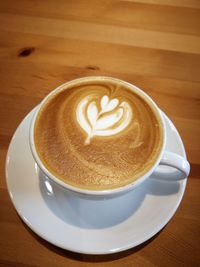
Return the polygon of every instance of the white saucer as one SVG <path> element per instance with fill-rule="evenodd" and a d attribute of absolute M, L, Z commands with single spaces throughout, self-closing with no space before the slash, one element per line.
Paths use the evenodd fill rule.
<path fill-rule="evenodd" d="M 68 250 L 88 254 L 105 254 L 119 252 L 137 246 L 150 238 L 157 233 L 164 227 L 174 214 L 179 205 L 184 193 L 187 180 L 175 181 L 171 181 L 159 180 L 151 177 L 141 185 L 132 191 L 124 195 L 111 199 L 92 200 L 81 198 L 70 192 L 65 192 L 51 183 L 40 173 L 30 151 L 28 138 L 30 122 L 34 111 L 31 111 L 22 122 L 17 129 L 10 144 L 7 156 L 6 167 L 6 171 L 7 185 L 11 199 L 19 215 L 22 219 L 33 231 L 46 240 L 55 245 Z M 167 127 L 167 150 L 175 152 L 186 158 L 184 147 L 180 137 L 176 129 L 170 120 L 164 114 Z M 166 167 L 161 170 L 166 173 Z"/>

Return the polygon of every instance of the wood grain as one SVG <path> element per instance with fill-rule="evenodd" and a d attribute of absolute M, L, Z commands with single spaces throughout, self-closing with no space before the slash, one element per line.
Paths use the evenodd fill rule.
<path fill-rule="evenodd" d="M 116 1 L 112 0 L 92 1 L 79 0 L 71 1 L 8 0 L 0 2 L 0 77 L 1 82 L 0 93 L 0 189 L 0 266 L 34 267 L 53 266 L 200 266 L 200 257 L 198 250 L 200 243 L 200 203 L 199 199 L 200 187 L 200 49 L 200 0 L 134 0 Z M 38 237 L 23 223 L 14 210 L 7 192 L 5 178 L 5 159 L 9 143 L 16 128 L 27 113 L 40 102 L 45 95 L 61 83 L 71 79 L 92 75 L 105 75 L 124 79 L 142 88 L 157 102 L 160 107 L 174 122 L 182 137 L 191 166 L 191 172 L 183 200 L 176 214 L 165 228 L 153 238 L 138 247 L 115 255 L 103 256 L 92 256 L 73 253 L 57 248 Z"/>
<path fill-rule="evenodd" d="M 121 26 L 105 25 L 107 26 L 96 23 L 82 22 L 71 20 L 58 19 L 54 20 L 47 18 L 30 17 L 30 16 L 2 13 L 0 19 L 0 30 L 5 31 L 15 31 L 25 33 L 29 33 L 55 37 L 70 38 L 83 41 L 85 40 L 108 43 L 136 46 L 148 48 L 155 48 L 164 50 L 186 52 L 200 54 L 200 36 L 187 35 L 175 33 L 159 32 L 151 30 L 146 30 Z"/>

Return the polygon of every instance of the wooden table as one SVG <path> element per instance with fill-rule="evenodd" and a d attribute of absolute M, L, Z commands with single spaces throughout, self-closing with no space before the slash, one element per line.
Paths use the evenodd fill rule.
<path fill-rule="evenodd" d="M 112 0 L 74 1 L 57 1 L 49 0 L 43 1 L 7 0 L 0 3 L 0 134 L 0 266 L 30 267 L 37 266 L 165 266 L 200 266 L 200 201 L 199 197 L 200 189 L 200 60 L 200 0 L 138 0 L 116 1 Z M 163 230 L 149 241 L 137 247 L 118 254 L 103 256 L 92 256 L 73 253 L 55 247 L 34 234 L 21 220 L 14 209 L 7 191 L 5 179 L 5 159 L 9 143 L 16 128 L 27 113 L 40 102 L 43 97 L 54 88 L 60 84 L 71 79 L 89 75 L 103 75 L 112 76 L 126 80 L 144 89 L 170 117 L 178 129 L 183 139 L 191 166 L 191 171 L 183 200 L 175 215 Z"/>

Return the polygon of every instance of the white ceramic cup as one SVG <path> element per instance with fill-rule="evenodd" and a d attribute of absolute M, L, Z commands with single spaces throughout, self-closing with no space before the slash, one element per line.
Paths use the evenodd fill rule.
<path fill-rule="evenodd" d="M 184 158 L 174 153 L 165 150 L 166 144 L 166 129 L 164 119 L 162 113 L 158 107 L 152 99 L 143 91 L 134 85 L 124 81 L 110 77 L 96 76 L 87 77 L 78 79 L 67 82 L 58 87 L 47 95 L 42 101 L 33 116 L 30 129 L 30 147 L 34 158 L 38 166 L 42 171 L 46 177 L 60 186 L 65 189 L 70 190 L 79 194 L 93 196 L 115 196 L 113 195 L 124 193 L 134 188 L 143 182 L 155 172 L 157 178 L 162 179 L 163 173 L 157 170 L 158 165 L 164 165 L 172 167 L 180 171 L 180 176 L 179 174 L 178 179 L 182 179 L 186 178 L 189 174 L 190 170 L 190 165 L 188 161 Z M 64 182 L 60 179 L 54 175 L 45 167 L 36 151 L 34 139 L 34 128 L 37 115 L 40 109 L 46 102 L 49 97 L 56 92 L 63 89 L 67 86 L 75 84 L 86 81 L 93 81 L 101 79 L 99 80 L 110 79 L 116 82 L 122 83 L 127 86 L 132 90 L 138 93 L 144 97 L 147 101 L 154 109 L 160 119 L 163 131 L 163 145 L 155 163 L 149 171 L 142 176 L 136 180 L 127 185 L 117 188 L 105 190 L 96 190 L 84 189 L 70 185 Z M 169 170 L 169 180 L 172 182 L 170 178 L 171 173 Z M 165 173 L 165 179 L 166 177 L 166 171 Z"/>

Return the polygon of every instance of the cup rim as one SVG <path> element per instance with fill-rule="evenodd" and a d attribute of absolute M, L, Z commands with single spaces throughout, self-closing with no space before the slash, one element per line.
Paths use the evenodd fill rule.
<path fill-rule="evenodd" d="M 66 189 L 80 194 L 86 195 L 103 196 L 110 195 L 114 195 L 129 191 L 134 188 L 140 184 L 150 176 L 159 164 L 163 156 L 166 144 L 166 128 L 164 120 L 161 111 L 157 105 L 148 94 L 138 87 L 126 81 L 120 79 L 107 76 L 89 76 L 87 77 L 79 78 L 68 81 L 64 83 L 57 87 L 44 97 L 36 109 L 31 121 L 29 132 L 29 142 L 31 151 L 34 159 L 35 159 L 36 163 L 46 176 L 52 180 L 52 181 Z M 95 80 L 112 80 L 127 86 L 131 90 L 132 90 L 147 100 L 148 104 L 153 108 L 154 112 L 158 118 L 163 130 L 163 140 L 161 149 L 156 161 L 152 167 L 142 176 L 138 178 L 134 181 L 128 184 L 115 188 L 99 190 L 95 190 L 82 188 L 77 187 L 66 183 L 54 175 L 45 167 L 40 158 L 36 150 L 34 139 L 34 128 L 36 119 L 39 112 L 41 108 L 49 98 L 51 96 L 62 90 L 67 84 L 67 88 L 63 89 L 66 90 L 71 86 L 78 83 L 90 81 L 94 81 Z"/>

